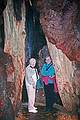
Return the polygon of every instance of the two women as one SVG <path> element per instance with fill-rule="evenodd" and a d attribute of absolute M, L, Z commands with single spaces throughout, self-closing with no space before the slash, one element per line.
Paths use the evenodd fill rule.
<path fill-rule="evenodd" d="M 47 58 L 46 56 L 46 60 L 45 62 L 47 63 L 44 63 L 41 69 L 41 73 L 42 79 L 44 85 L 44 89 L 46 101 L 46 107 L 45 111 L 47 112 L 51 112 L 53 107 L 53 105 L 56 101 L 56 93 L 58 90 L 57 91 L 56 79 L 55 70 L 51 61 L 51 59 L 49 55 Z M 34 106 L 35 101 L 35 97 L 36 85 L 37 79 L 39 79 L 39 77 L 37 73 L 37 69 L 35 69 L 36 60 L 33 58 L 31 58 L 29 62 L 29 64 L 26 68 L 26 76 L 25 81 L 26 79 L 26 85 L 28 96 L 28 108 L 29 112 L 37 113 L 38 112 Z"/>

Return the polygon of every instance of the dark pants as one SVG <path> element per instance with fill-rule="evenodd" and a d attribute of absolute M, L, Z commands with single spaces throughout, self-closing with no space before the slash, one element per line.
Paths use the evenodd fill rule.
<path fill-rule="evenodd" d="M 46 111 L 52 111 L 53 105 L 56 101 L 56 93 L 54 92 L 54 88 L 53 84 L 51 84 L 45 85 L 44 83 L 44 89 L 46 102 Z"/>

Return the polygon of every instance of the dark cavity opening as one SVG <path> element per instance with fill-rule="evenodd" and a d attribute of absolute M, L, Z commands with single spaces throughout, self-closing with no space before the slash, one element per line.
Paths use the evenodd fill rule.
<path fill-rule="evenodd" d="M 26 24 L 25 28 L 26 32 L 25 47 L 26 64 L 27 65 L 30 58 L 33 57 L 37 60 L 38 60 L 38 59 L 39 55 L 38 57 L 39 51 L 44 47 L 42 46 L 47 45 L 44 33 L 43 32 L 40 22 L 40 15 L 39 10 L 38 12 L 33 1 L 32 0 L 30 4 L 29 0 L 27 3 L 26 1 L 26 19 L 25 26 Z M 22 102 L 26 102 L 28 100 L 27 95 L 25 84 L 25 80 L 24 79 L 22 94 Z"/>

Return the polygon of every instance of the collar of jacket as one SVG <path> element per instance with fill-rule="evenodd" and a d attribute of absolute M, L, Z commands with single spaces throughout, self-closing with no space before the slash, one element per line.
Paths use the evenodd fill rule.
<path fill-rule="evenodd" d="M 35 69 L 35 67 L 29 66 L 33 69 Z"/>

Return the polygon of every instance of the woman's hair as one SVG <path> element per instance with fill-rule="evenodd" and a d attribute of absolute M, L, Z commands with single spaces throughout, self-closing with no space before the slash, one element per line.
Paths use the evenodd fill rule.
<path fill-rule="evenodd" d="M 51 60 L 52 61 L 51 55 L 50 57 L 49 55 L 45 57 L 45 62 L 47 57 L 48 59 L 48 56 Z"/>
<path fill-rule="evenodd" d="M 32 63 L 34 60 L 36 64 L 36 59 L 35 58 L 31 58 L 29 61 L 29 63 Z"/>

